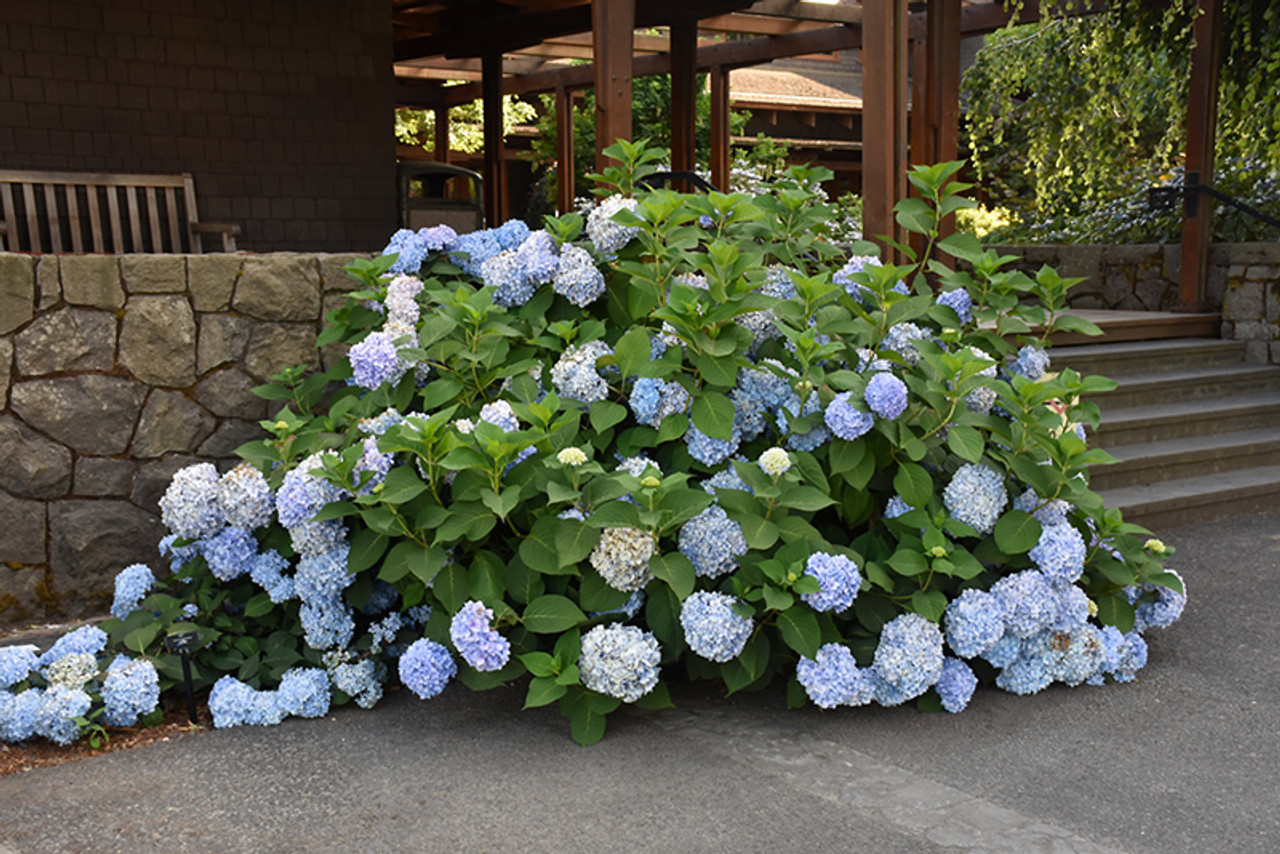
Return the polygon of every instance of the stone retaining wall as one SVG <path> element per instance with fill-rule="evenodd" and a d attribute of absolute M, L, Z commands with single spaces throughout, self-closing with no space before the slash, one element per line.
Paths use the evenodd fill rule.
<path fill-rule="evenodd" d="M 352 282 L 342 269 L 355 255 L 124 255 L 36 256 L 0 253 L 0 526 L 0 626 L 103 611 L 111 599 L 114 574 L 129 563 L 148 562 L 156 569 L 156 545 L 164 533 L 156 505 L 174 471 L 200 459 L 231 466 L 237 446 L 263 435 L 257 421 L 274 413 L 249 390 L 290 364 L 319 364 L 315 341 L 325 312 L 339 305 Z"/>
<path fill-rule="evenodd" d="M 1069 304 L 1077 309 L 1171 310 L 1177 301 L 1180 265 L 1179 246 L 1151 244 L 1123 246 L 1079 245 L 1023 246 L 995 246 L 987 247 L 1023 259 L 1014 265 L 1030 274 L 1045 264 L 1056 267 L 1064 276 L 1086 278 L 1070 291 Z M 1211 246 L 1207 287 L 1208 309 L 1223 313 L 1222 338 L 1248 341 L 1247 355 L 1251 362 L 1280 364 L 1280 242 L 1260 243 L 1215 244 Z"/>

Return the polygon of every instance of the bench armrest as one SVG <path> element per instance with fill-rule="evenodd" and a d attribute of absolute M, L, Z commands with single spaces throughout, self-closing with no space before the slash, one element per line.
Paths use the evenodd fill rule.
<path fill-rule="evenodd" d="M 193 234 L 221 234 L 224 252 L 236 252 L 236 239 L 241 233 L 241 228 L 238 224 L 222 223 L 196 222 L 189 225 Z"/>

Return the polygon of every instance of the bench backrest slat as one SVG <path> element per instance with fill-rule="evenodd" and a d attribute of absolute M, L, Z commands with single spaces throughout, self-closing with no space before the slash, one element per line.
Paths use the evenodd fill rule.
<path fill-rule="evenodd" d="M 6 250 L 12 250 L 18 246 L 17 236 L 15 232 L 17 228 L 17 224 L 11 186 L 3 182 L 0 186 L 0 205 L 2 205 L 5 221 L 9 226 L 9 232 L 6 236 Z"/>
<path fill-rule="evenodd" d="M 118 187 L 108 186 L 105 189 L 108 206 L 108 216 L 112 237 L 112 246 L 117 252 L 123 249 L 123 240 L 120 210 L 117 195 Z"/>
<path fill-rule="evenodd" d="M 73 251 L 77 253 L 83 252 L 82 226 L 79 213 L 78 192 L 75 185 L 68 184 L 64 186 Z"/>
<path fill-rule="evenodd" d="M 46 215 L 49 221 L 52 251 L 56 253 L 62 251 L 62 236 L 55 189 L 54 184 L 44 184 L 44 193 L 46 208 Z"/>
<path fill-rule="evenodd" d="M 176 194 L 173 188 L 164 188 L 164 195 L 168 216 L 168 221 L 172 252 L 180 252 L 182 247 L 179 219 L 179 213 L 176 206 Z"/>
<path fill-rule="evenodd" d="M 127 202 L 130 225 L 130 232 L 132 251 L 136 253 L 143 251 L 143 244 L 138 204 L 138 195 L 142 188 L 124 187 L 123 191 Z"/>
<path fill-rule="evenodd" d="M 24 201 L 26 208 L 29 233 L 33 251 L 38 252 L 43 251 L 39 231 L 39 221 L 36 209 L 34 187 L 30 184 L 23 184 L 22 188 Z"/>
<path fill-rule="evenodd" d="M 96 185 L 90 184 L 86 186 L 87 194 L 91 234 L 94 252 L 105 252 L 99 206 L 98 189 Z"/>

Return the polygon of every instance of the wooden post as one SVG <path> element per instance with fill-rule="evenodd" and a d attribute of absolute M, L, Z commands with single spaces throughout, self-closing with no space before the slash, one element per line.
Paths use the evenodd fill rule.
<path fill-rule="evenodd" d="M 449 109 L 446 105 L 434 108 L 434 136 L 435 160 L 444 163 L 448 163 L 450 150 L 449 119 Z"/>
<path fill-rule="evenodd" d="M 928 0 L 924 39 L 912 43 L 912 92 L 910 116 L 910 163 L 924 165 L 956 160 L 958 156 L 959 98 L 961 23 L 961 0 Z M 940 238 L 954 233 L 954 218 L 948 217 L 940 226 Z M 912 235 L 911 245 L 918 253 L 924 249 L 924 236 Z"/>
<path fill-rule="evenodd" d="M 908 12 L 906 0 L 878 0 L 864 5 L 862 32 L 863 36 L 863 151 L 864 237 L 875 240 L 882 235 L 901 243 L 902 231 L 894 219 L 893 207 L 906 193 L 907 143 L 906 121 L 907 77 L 906 73 Z M 897 260 L 897 253 L 886 249 L 886 261 Z"/>
<path fill-rule="evenodd" d="M 673 21 L 670 31 L 671 80 L 671 167 L 673 171 L 692 171 L 696 165 L 696 76 L 697 20 L 689 17 L 683 17 Z"/>
<path fill-rule="evenodd" d="M 729 192 L 730 156 L 729 87 L 729 70 L 717 64 L 710 69 L 711 110 L 710 123 L 710 152 L 711 182 L 719 192 Z"/>
<path fill-rule="evenodd" d="M 502 96 L 503 76 L 502 53 L 494 49 L 487 52 L 482 59 L 485 197 L 485 214 L 489 227 L 496 227 L 506 219 L 507 192 L 503 153 L 504 137 Z"/>
<path fill-rule="evenodd" d="M 635 0 L 592 0 L 593 42 L 596 107 L 596 170 L 601 172 L 608 162 L 602 150 L 620 139 L 631 139 L 633 33 L 635 16 Z"/>
<path fill-rule="evenodd" d="M 564 86 L 556 88 L 556 121 L 557 207 L 560 214 L 565 214 L 573 210 L 575 194 L 575 165 L 573 109 L 573 93 Z"/>
<path fill-rule="evenodd" d="M 1199 0 L 1197 17 L 1194 24 L 1188 104 L 1185 179 L 1186 183 L 1212 184 L 1214 175 L 1215 143 L 1221 49 L 1222 0 Z M 1181 236 L 1179 296 L 1175 311 L 1196 312 L 1204 309 L 1209 247 L 1212 230 L 1212 198 L 1198 193 L 1186 198 Z"/>

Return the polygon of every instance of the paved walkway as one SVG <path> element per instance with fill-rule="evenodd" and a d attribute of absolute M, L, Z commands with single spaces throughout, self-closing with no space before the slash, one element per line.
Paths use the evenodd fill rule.
<path fill-rule="evenodd" d="M 522 712 L 519 690 L 473 694 L 457 684 L 425 704 L 400 691 L 371 712 L 341 709 L 322 720 L 211 732 L 0 779 L 0 854 L 71 851 L 132 852 L 632 851 L 1121 852 L 1273 852 L 1280 843 L 1280 670 L 1275 661 L 1280 642 L 1280 516 L 1280 512 L 1162 533 L 1180 551 L 1172 564 L 1187 577 L 1192 599 L 1180 624 L 1150 636 L 1151 662 L 1134 684 L 1072 689 L 1057 687 L 1027 699 L 981 688 L 965 714 L 922 715 L 908 709 L 786 710 L 781 690 L 723 700 L 704 685 L 677 688 L 678 709 L 658 712 L 629 709 L 613 717 L 604 743 L 585 750 L 574 745 L 554 708 Z"/>

